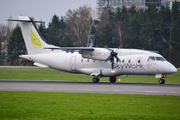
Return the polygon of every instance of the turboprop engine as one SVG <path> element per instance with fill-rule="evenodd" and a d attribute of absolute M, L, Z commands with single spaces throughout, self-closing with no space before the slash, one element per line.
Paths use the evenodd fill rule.
<path fill-rule="evenodd" d="M 82 51 L 82 53 L 81 53 L 83 58 L 93 59 L 96 60 L 100 60 L 104 61 L 109 60 L 111 61 L 111 67 L 113 70 L 114 66 L 114 56 L 116 58 L 116 62 L 120 61 L 118 57 L 116 56 L 118 55 L 116 51 L 115 53 L 114 50 L 109 48 L 94 48 L 94 50 L 92 51 Z"/>
<path fill-rule="evenodd" d="M 109 49 L 99 48 L 94 48 L 94 51 L 82 51 L 82 53 L 81 53 L 83 58 L 87 58 L 96 60 L 100 60 L 104 61 L 108 59 L 111 54 L 111 51 L 107 50 Z"/>

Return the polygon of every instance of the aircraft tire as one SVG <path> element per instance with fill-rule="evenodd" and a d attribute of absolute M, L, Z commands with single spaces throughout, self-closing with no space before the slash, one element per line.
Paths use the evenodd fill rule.
<path fill-rule="evenodd" d="M 98 78 L 94 78 L 92 79 L 93 83 L 99 83 L 99 79 Z"/>
<path fill-rule="evenodd" d="M 116 81 L 116 77 L 110 77 L 109 81 L 111 82 L 109 83 L 115 83 Z"/>
<path fill-rule="evenodd" d="M 165 82 L 165 80 L 163 79 L 159 79 L 159 84 L 164 84 Z"/>
<path fill-rule="evenodd" d="M 163 78 L 163 83 L 164 85 L 165 81 Z"/>

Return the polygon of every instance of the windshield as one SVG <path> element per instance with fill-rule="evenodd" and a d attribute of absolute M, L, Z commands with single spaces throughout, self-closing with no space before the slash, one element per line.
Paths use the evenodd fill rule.
<path fill-rule="evenodd" d="M 148 59 L 148 61 L 166 61 L 166 59 L 162 57 L 160 57 L 150 56 Z"/>
<path fill-rule="evenodd" d="M 162 57 L 156 57 L 156 60 L 161 61 L 166 61 L 166 59 Z"/>

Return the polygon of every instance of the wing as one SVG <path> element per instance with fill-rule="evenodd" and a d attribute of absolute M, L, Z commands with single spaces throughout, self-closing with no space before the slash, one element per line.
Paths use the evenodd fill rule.
<path fill-rule="evenodd" d="M 94 51 L 94 48 L 86 47 L 53 47 L 51 48 L 43 48 L 46 49 L 58 49 L 68 52 L 68 51 L 75 52 L 88 51 Z"/>
<path fill-rule="evenodd" d="M 84 58 L 85 58 L 97 60 L 107 60 L 111 53 L 110 51 L 105 48 L 99 48 L 83 47 L 49 47 L 47 48 L 43 48 L 46 49 L 59 49 L 64 51 L 73 53 L 74 52 L 78 52 L 83 55 L 81 56 Z"/>

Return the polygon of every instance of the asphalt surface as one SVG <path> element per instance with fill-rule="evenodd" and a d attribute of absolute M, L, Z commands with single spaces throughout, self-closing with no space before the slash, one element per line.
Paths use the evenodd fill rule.
<path fill-rule="evenodd" d="M 0 80 L 0 91 L 36 91 L 55 92 L 70 92 L 89 93 L 100 93 L 119 94 L 136 94 L 155 95 L 171 95 L 180 96 L 180 84 L 168 84 L 148 83 L 128 83 L 118 82 L 114 84 L 107 82 L 94 83 L 90 82 L 85 82 L 65 81 L 38 81 L 16 80 Z"/>

